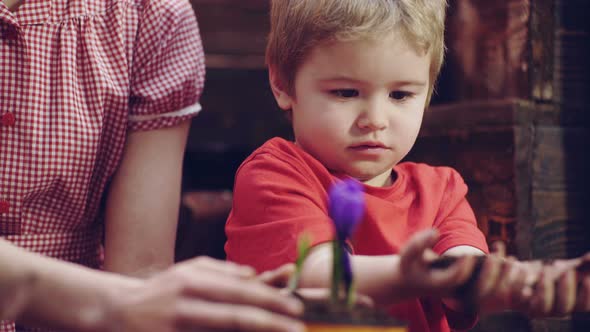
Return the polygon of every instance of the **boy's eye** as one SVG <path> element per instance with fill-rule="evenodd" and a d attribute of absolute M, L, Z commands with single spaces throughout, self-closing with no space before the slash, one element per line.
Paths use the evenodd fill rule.
<path fill-rule="evenodd" d="M 330 93 L 338 97 L 344 98 L 348 98 L 357 97 L 359 94 L 358 90 L 352 89 L 340 89 L 336 90 L 331 90 Z"/>
<path fill-rule="evenodd" d="M 389 97 L 395 100 L 404 100 L 412 96 L 413 94 L 413 93 L 405 91 L 392 91 L 391 93 L 390 91 Z"/>

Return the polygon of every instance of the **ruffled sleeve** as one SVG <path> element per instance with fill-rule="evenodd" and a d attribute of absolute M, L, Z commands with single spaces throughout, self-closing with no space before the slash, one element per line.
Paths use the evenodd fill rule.
<path fill-rule="evenodd" d="M 204 54 L 197 21 L 191 6 L 186 0 L 177 1 L 148 1 L 142 11 L 139 28 L 133 50 L 131 74 L 129 124 L 129 130 L 149 130 L 173 126 L 197 114 L 201 109 L 199 101 L 204 85 L 205 75 L 205 67 Z"/>

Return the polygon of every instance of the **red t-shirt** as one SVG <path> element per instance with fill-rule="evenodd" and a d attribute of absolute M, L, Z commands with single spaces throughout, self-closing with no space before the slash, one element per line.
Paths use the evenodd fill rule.
<path fill-rule="evenodd" d="M 311 235 L 313 245 L 332 240 L 334 232 L 328 213 L 327 190 L 339 177 L 329 172 L 321 163 L 294 144 L 279 138 L 274 138 L 267 142 L 248 157 L 237 171 L 235 182 L 233 208 L 226 225 L 227 241 L 225 245 L 228 260 L 253 266 L 259 273 L 296 260 L 298 238 L 304 232 Z M 405 162 L 395 166 L 394 171 L 397 177 L 391 186 L 382 188 L 365 185 L 366 213 L 351 241 L 354 254 L 365 255 L 385 255 L 398 253 L 412 234 L 420 230 L 436 228 L 441 236 L 433 249 L 440 254 L 455 246 L 467 245 L 488 251 L 484 236 L 478 228 L 474 214 L 466 199 L 467 187 L 458 173 L 450 168 Z M 439 299 L 415 299 L 395 306 L 392 310 L 393 315 L 409 322 L 411 331 L 450 331 L 447 314 L 453 315 L 453 322 L 462 327 L 474 323 L 474 317 L 459 318 L 446 310 Z"/>

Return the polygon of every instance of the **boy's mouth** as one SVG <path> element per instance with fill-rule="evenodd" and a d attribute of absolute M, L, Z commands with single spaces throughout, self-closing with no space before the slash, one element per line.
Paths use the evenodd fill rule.
<path fill-rule="evenodd" d="M 380 142 L 376 141 L 365 141 L 367 142 L 362 142 L 353 144 L 349 147 L 350 149 L 355 150 L 380 149 L 389 149 L 387 146 Z"/>

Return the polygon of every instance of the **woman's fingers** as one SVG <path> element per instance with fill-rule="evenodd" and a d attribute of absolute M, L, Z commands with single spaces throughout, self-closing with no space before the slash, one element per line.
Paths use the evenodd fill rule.
<path fill-rule="evenodd" d="M 244 305 L 251 305 L 282 314 L 295 316 L 301 314 L 303 310 L 303 306 L 297 299 L 288 296 L 282 295 L 278 289 L 267 285 L 254 278 L 250 279 L 245 279 L 231 275 L 195 269 L 189 270 L 181 271 L 183 275 L 177 277 L 184 279 L 185 286 L 183 293 L 188 296 L 212 301 Z"/>
<path fill-rule="evenodd" d="M 184 267 L 189 266 L 194 269 L 201 271 L 206 271 L 218 273 L 226 275 L 230 275 L 243 278 L 251 278 L 255 276 L 255 270 L 251 267 L 237 264 L 232 262 L 219 260 L 204 256 L 201 256 L 184 262 L 179 264 Z"/>
<path fill-rule="evenodd" d="M 162 332 L 186 330 L 192 331 L 223 330 L 250 331 L 300 331 L 300 323 L 288 316 L 301 315 L 303 308 L 301 302 L 294 298 L 281 294 L 280 290 L 267 285 L 254 278 L 245 278 L 239 267 L 203 260 L 179 265 L 148 280 L 142 285 L 126 296 L 114 296 L 108 321 L 111 327 L 108 331 L 153 331 Z"/>
<path fill-rule="evenodd" d="M 257 276 L 257 279 L 266 284 L 271 286 L 276 287 L 282 288 L 287 286 L 289 279 L 295 271 L 295 264 L 285 264 L 276 269 L 263 272 Z"/>
<path fill-rule="evenodd" d="M 177 306 L 177 326 L 180 330 L 195 331 L 194 327 L 198 326 L 200 331 L 273 331 L 271 332 L 305 331 L 303 324 L 291 318 L 274 313 L 255 307 L 245 305 L 221 303 L 204 301 L 196 299 L 188 299 L 180 302 Z"/>
<path fill-rule="evenodd" d="M 29 285 L 24 284 L 23 287 L 17 287 L 6 291 L 1 294 L 0 299 L 0 320 L 13 320 L 19 317 L 24 309 L 26 308 L 27 304 L 30 300 L 31 296 Z"/>

